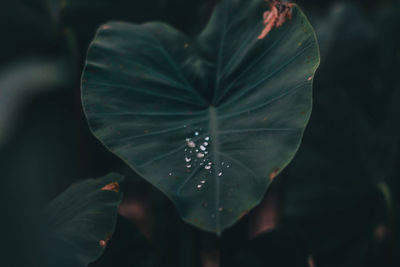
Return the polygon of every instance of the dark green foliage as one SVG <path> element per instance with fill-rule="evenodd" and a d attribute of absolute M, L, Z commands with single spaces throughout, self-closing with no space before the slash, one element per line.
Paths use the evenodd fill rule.
<path fill-rule="evenodd" d="M 316 266 L 341 267 L 399 267 L 399 188 L 399 94 L 400 82 L 398 72 L 400 68 L 399 0 L 358 0 L 359 5 L 335 4 L 336 0 L 297 0 L 316 31 L 321 50 L 321 65 L 314 80 L 313 113 L 302 144 L 295 158 L 270 187 L 262 205 L 253 210 L 234 226 L 225 231 L 219 239 L 182 221 L 173 204 L 100 143 L 90 132 L 81 108 L 79 79 L 89 43 L 100 25 L 110 20 L 141 23 L 151 21 L 160 21 L 172 25 L 189 36 L 194 36 L 203 29 L 217 0 L 96 0 L 5 0 L 0 10 L 3 36 L 0 46 L 0 155 L 1 184 L 0 196 L 2 240 L 0 247 L 1 266 L 11 267 L 46 266 L 43 260 L 48 260 L 50 249 L 43 252 L 44 236 L 40 230 L 42 207 L 72 184 L 89 177 L 99 177 L 111 171 L 123 173 L 130 186 L 122 207 L 127 208 L 132 197 L 146 212 L 146 220 L 141 223 L 126 213 L 120 213 L 130 219 L 118 217 L 116 231 L 100 258 L 90 265 L 97 267 L 151 267 L 201 267 L 212 264 L 224 267 L 309 266 L 307 262 L 311 254 Z M 278 196 L 278 205 L 267 212 L 262 207 L 271 201 L 271 196 Z M 249 232 L 270 230 L 249 240 Z M 274 217 L 278 226 L 273 230 L 269 224 Z M 260 217 L 268 220 L 254 224 Z M 380 188 L 385 188 L 385 199 Z"/>
<path fill-rule="evenodd" d="M 292 8 L 293 17 L 262 39 L 258 38 L 264 27 L 262 18 L 265 8 L 263 0 L 246 1 L 223 0 L 216 8 L 205 30 L 194 41 L 163 23 L 148 23 L 140 26 L 126 23 L 109 23 L 102 26 L 89 49 L 86 68 L 82 77 L 83 103 L 92 131 L 110 150 L 118 155 L 137 172 L 164 192 L 176 205 L 184 220 L 208 231 L 219 232 L 231 225 L 260 201 L 270 182 L 292 159 L 299 145 L 303 131 L 311 112 L 311 89 L 314 73 L 319 63 L 319 54 L 314 32 L 301 11 L 296 7 Z"/>
<path fill-rule="evenodd" d="M 114 231 L 118 207 L 122 199 L 121 185 L 122 177 L 116 173 L 112 173 L 103 178 L 86 180 L 73 185 L 46 206 L 42 214 L 40 214 L 41 220 L 42 234 L 44 246 L 47 255 L 44 260 L 48 266 L 68 266 L 84 267 L 98 258 L 99 258 L 110 239 Z"/>

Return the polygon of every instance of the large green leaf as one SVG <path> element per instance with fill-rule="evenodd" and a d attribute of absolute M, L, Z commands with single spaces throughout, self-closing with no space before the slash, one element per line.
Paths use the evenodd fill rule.
<path fill-rule="evenodd" d="M 45 237 L 45 249 L 47 250 L 46 263 L 48 266 L 83 267 L 100 257 L 114 230 L 117 216 L 117 210 L 123 195 L 120 190 L 121 176 L 117 174 L 112 173 L 100 179 L 89 179 L 72 186 L 47 205 L 42 215 L 43 221 L 43 234 Z"/>
<path fill-rule="evenodd" d="M 292 15 L 281 27 L 272 29 L 262 40 L 258 38 L 265 27 L 263 23 L 263 14 L 268 8 L 263 0 L 224 0 L 217 6 L 209 23 L 203 31 L 194 41 L 164 23 L 150 23 L 139 25 L 117 22 L 105 24 L 99 30 L 89 50 L 82 81 L 83 104 L 91 129 L 96 137 L 146 179 L 163 191 L 175 204 L 184 220 L 206 230 L 219 233 L 236 222 L 240 216 L 259 203 L 270 182 L 292 159 L 300 143 L 305 126 L 311 113 L 312 95 L 312 78 L 319 63 L 318 45 L 312 27 L 297 6 L 293 4 Z"/>

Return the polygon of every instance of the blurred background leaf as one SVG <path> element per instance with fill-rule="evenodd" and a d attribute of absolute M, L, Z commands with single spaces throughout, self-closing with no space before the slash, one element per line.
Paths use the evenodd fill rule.
<path fill-rule="evenodd" d="M 119 175 L 115 173 L 111 173 L 106 176 L 98 179 L 90 179 L 71 185 L 68 189 L 58 196 L 45 206 L 44 210 L 40 215 L 40 221 L 42 240 L 40 244 L 43 246 L 44 252 L 41 257 L 46 266 L 85 267 L 90 263 L 94 261 L 102 255 L 103 251 L 112 237 L 116 223 L 118 207 L 122 199 L 122 186 L 123 178 Z"/>

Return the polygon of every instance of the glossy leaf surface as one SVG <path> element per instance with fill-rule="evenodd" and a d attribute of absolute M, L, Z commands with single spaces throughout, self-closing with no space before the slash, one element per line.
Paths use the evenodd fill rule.
<path fill-rule="evenodd" d="M 263 14 L 269 7 L 263 0 L 240 1 L 234 0 L 223 0 L 216 8 L 206 29 L 194 40 L 163 23 L 150 23 L 139 25 L 117 22 L 105 24 L 99 30 L 89 50 L 82 81 L 82 95 L 84 108 L 92 131 L 107 148 L 121 158 L 142 176 L 160 189 L 174 202 L 184 220 L 205 230 L 219 233 L 236 222 L 240 217 L 260 201 L 270 182 L 292 159 L 298 147 L 311 112 L 312 96 L 312 79 L 319 62 L 318 46 L 312 27 L 296 5 L 292 7 L 291 16 L 279 27 L 273 29 L 262 39 L 257 38 L 264 29 Z"/>
<path fill-rule="evenodd" d="M 46 257 L 49 266 L 72 266 L 83 267 L 100 257 L 115 228 L 118 207 L 122 198 L 122 193 L 120 189 L 122 178 L 120 175 L 112 173 L 100 179 L 89 179 L 73 185 L 47 205 L 43 213 L 43 231 L 47 245 L 46 249 L 48 253 Z"/>

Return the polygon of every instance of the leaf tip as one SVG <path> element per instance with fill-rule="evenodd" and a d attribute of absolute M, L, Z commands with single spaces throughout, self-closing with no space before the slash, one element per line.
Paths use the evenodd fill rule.
<path fill-rule="evenodd" d="M 279 170 L 279 168 L 278 168 L 274 170 L 270 173 L 269 178 L 271 182 L 275 179 L 278 174 Z"/>
<path fill-rule="evenodd" d="M 101 188 L 101 190 L 106 191 L 111 191 L 116 192 L 118 193 L 120 189 L 120 186 L 118 182 L 113 182 L 111 183 L 106 185 Z"/>

